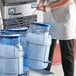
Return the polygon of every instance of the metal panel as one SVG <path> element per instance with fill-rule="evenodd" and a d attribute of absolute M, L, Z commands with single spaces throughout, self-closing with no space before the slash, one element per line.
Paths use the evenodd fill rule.
<path fill-rule="evenodd" d="M 2 0 L 4 6 L 8 6 L 9 4 L 9 6 L 14 5 L 27 4 L 25 3 L 37 2 L 37 0 Z"/>
<path fill-rule="evenodd" d="M 5 19 L 4 20 L 4 29 L 12 27 L 26 27 L 24 26 L 29 27 L 30 23 L 30 21 L 37 21 L 37 15 L 29 15 L 31 16 L 19 17 L 14 19 L 16 20 L 11 20 L 9 21 Z"/>

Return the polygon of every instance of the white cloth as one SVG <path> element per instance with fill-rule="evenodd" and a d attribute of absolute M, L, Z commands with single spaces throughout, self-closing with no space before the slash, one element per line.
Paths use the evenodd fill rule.
<path fill-rule="evenodd" d="M 44 21 L 45 23 L 49 23 L 52 24 L 52 28 L 50 33 L 51 33 L 53 39 L 65 40 L 74 39 L 75 37 L 75 27 L 76 21 L 76 17 L 75 4 L 71 4 L 71 5 L 56 9 L 51 11 L 47 13 L 44 13 Z"/>
<path fill-rule="evenodd" d="M 74 0 L 75 2 L 75 11 L 76 9 L 76 0 Z M 76 33 L 76 26 L 75 28 L 75 35 Z M 76 40 L 76 35 L 75 38 Z"/>

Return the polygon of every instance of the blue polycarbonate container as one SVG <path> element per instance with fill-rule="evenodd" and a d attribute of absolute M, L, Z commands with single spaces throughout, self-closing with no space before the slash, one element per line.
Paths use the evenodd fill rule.
<path fill-rule="evenodd" d="M 25 33 L 23 32 L 27 31 L 28 28 L 26 27 L 22 28 L 12 28 L 6 29 L 9 31 L 21 33 Z"/>
<path fill-rule="evenodd" d="M 25 46 L 23 47 L 24 49 L 24 68 L 26 66 L 31 68 L 34 69 L 43 69 L 47 67 L 48 63 L 51 63 L 51 61 L 48 61 L 49 49 L 50 49 L 51 41 L 51 35 L 49 35 L 49 33 L 51 26 L 50 24 L 46 24 L 37 22 L 31 22 L 30 25 L 29 29 L 26 34 L 25 37 L 25 41 L 24 39 Z"/>
<path fill-rule="evenodd" d="M 7 31 L 0 31 L 0 42 L 1 44 L 12 45 L 18 45 L 16 44 L 20 43 L 20 34 L 12 33 L 11 33 Z"/>
<path fill-rule="evenodd" d="M 52 26 L 53 25 L 49 24 L 43 23 L 45 24 L 37 22 L 33 21 L 29 23 L 31 24 L 30 27 L 31 32 L 42 33 L 44 33 L 49 32 L 49 31 Z"/>
<path fill-rule="evenodd" d="M 7 31 L 1 30 L 0 33 L 0 76 L 17 76 L 18 74 L 22 74 L 23 72 L 23 50 L 21 45 L 20 44 L 20 34 L 12 33 Z"/>
<path fill-rule="evenodd" d="M 24 41 L 24 37 L 28 28 L 26 27 L 22 28 L 10 28 L 6 30 L 12 33 L 15 32 L 15 33 L 20 34 L 20 43 L 23 47 Z"/>

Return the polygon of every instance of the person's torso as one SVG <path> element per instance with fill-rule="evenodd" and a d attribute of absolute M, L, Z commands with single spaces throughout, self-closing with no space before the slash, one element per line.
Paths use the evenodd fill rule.
<path fill-rule="evenodd" d="M 75 26 L 76 20 L 75 22 L 76 18 L 75 20 L 76 16 L 75 7 L 75 4 L 71 4 L 60 8 L 58 8 L 47 13 L 45 13 L 44 22 L 48 23 L 52 23 L 53 27 L 52 25 L 52 32 L 53 38 L 64 40 L 65 39 L 66 40 L 74 38 L 75 34 Z M 47 0 L 48 5 L 50 3 L 51 3 L 59 1 L 60 0 Z M 49 2 L 49 3 L 48 4 L 48 2 Z"/>

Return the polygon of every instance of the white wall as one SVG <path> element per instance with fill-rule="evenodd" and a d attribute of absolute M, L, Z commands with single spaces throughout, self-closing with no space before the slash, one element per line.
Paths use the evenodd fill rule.
<path fill-rule="evenodd" d="M 3 4 L 2 4 L 1 0 L 0 1 L 0 29 L 3 29 L 3 23 L 2 19 L 1 8 Z"/>
<path fill-rule="evenodd" d="M 3 24 L 1 12 L 1 8 L 0 10 L 0 29 L 3 29 Z"/>

